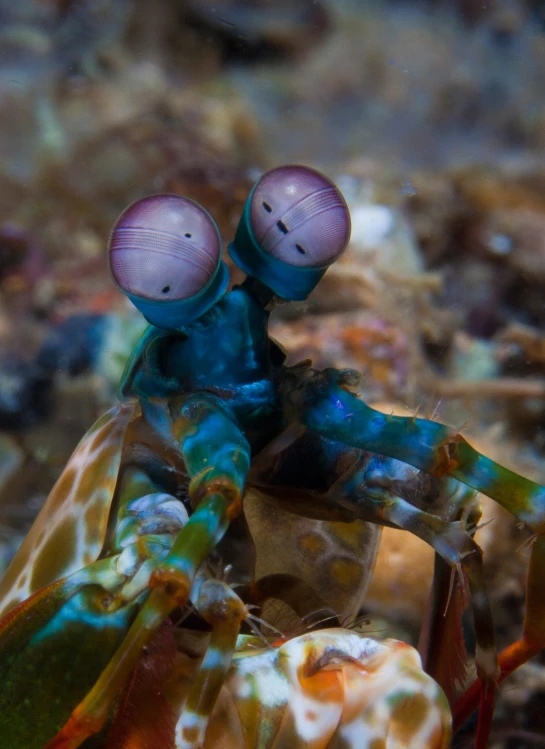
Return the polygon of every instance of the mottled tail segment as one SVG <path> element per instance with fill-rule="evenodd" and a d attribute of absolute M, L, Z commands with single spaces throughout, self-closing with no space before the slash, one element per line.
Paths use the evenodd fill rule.
<path fill-rule="evenodd" d="M 457 433 L 447 426 L 424 419 L 388 415 L 371 408 L 344 387 L 350 373 L 326 370 L 324 372 L 307 374 L 300 384 L 299 401 L 293 395 L 285 406 L 289 410 L 295 409 L 300 420 L 313 431 L 327 438 L 402 461 L 434 476 L 451 476 L 492 498 L 538 534 L 545 531 L 545 487 L 525 478 L 482 455 Z"/>
<path fill-rule="evenodd" d="M 451 720 L 446 698 L 435 682 L 423 672 L 418 654 L 412 647 L 393 640 L 381 641 L 341 629 L 332 629 L 310 633 L 291 639 L 274 649 L 245 655 L 238 652 L 226 686 L 235 698 L 246 736 L 252 739 L 245 746 L 281 749 L 370 749 L 389 746 L 400 749 L 445 749 L 450 746 Z"/>
<path fill-rule="evenodd" d="M 0 584 L 0 615 L 8 611 L 20 600 L 24 600 L 45 586 L 82 568 L 96 560 L 104 542 L 112 497 L 115 489 L 126 429 L 137 411 L 134 404 L 125 404 L 114 407 L 99 419 L 83 437 L 48 497 L 37 518 Z"/>

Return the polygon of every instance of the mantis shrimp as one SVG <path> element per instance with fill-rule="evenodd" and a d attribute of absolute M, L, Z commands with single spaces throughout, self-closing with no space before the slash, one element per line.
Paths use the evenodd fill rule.
<path fill-rule="evenodd" d="M 545 489 L 482 456 L 452 429 L 430 420 L 382 415 L 357 397 L 358 374 L 351 370 L 315 370 L 308 361 L 287 367 L 283 349 L 267 335 L 268 318 L 277 303 L 305 299 L 349 242 L 350 217 L 342 195 L 326 177 L 308 167 L 288 166 L 264 174 L 250 193 L 229 253 L 248 278 L 230 291 L 217 228 L 208 213 L 193 201 L 174 195 L 149 196 L 128 207 L 117 221 L 109 240 L 109 261 L 114 282 L 151 324 L 128 362 L 119 390 L 120 402 L 89 430 L 71 458 L 0 585 L 0 747 L 15 749 L 158 746 L 186 749 L 211 746 L 272 747 L 448 747 L 451 721 L 443 692 L 422 670 L 416 651 L 403 643 L 364 637 L 347 628 L 320 629 L 262 646 L 240 629 L 251 620 L 250 608 L 276 598 L 302 619 L 327 606 L 341 623 L 356 616 L 371 576 L 382 525 L 409 530 L 435 549 L 437 561 L 426 666 L 451 696 L 454 676 L 441 641 L 446 610 L 455 621 L 460 611 L 453 599 L 471 604 L 476 638 L 477 680 L 453 707 L 458 724 L 480 706 L 476 747 L 487 746 L 497 683 L 539 651 L 545 643 L 545 604 L 538 585 L 545 558 Z M 478 491 L 490 495 L 536 534 L 530 562 L 523 638 L 497 656 L 480 549 L 472 537 L 479 519 Z M 199 621 L 199 648 L 195 648 L 191 619 Z M 229 585 L 222 570 L 228 569 L 238 587 Z M 266 573 L 256 577 L 256 558 Z"/>

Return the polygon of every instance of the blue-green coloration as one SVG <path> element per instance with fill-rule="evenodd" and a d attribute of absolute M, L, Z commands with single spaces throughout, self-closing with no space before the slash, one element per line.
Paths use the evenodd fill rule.
<path fill-rule="evenodd" d="M 220 261 L 215 272 L 208 285 L 198 293 L 188 299 L 159 301 L 147 299 L 124 292 L 129 299 L 142 314 L 148 322 L 160 328 L 169 330 L 190 323 L 203 315 L 221 299 L 227 288 L 229 281 L 229 276 L 227 268 L 224 263 Z"/>
<path fill-rule="evenodd" d="M 372 571 L 381 525 L 409 530 L 430 544 L 468 589 L 474 615 L 477 672 L 482 681 L 481 703 L 485 717 L 479 730 L 480 747 L 484 747 L 490 726 L 497 661 L 481 551 L 472 538 L 481 513 L 473 491 L 457 489 L 457 481 L 494 498 L 538 534 L 545 532 L 545 489 L 485 458 L 450 428 L 425 419 L 387 416 L 365 405 L 354 392 L 359 378 L 353 371 L 314 370 L 308 361 L 288 368 L 281 348 L 267 336 L 270 312 L 281 299 L 304 299 L 326 270 L 312 262 L 317 258 L 337 258 L 349 226 L 345 203 L 333 184 L 312 170 L 293 167 L 282 170 L 283 191 L 260 196 L 258 219 L 268 251 L 259 246 L 251 229 L 248 202 L 230 254 L 250 275 L 242 285 L 225 294 L 221 280 L 196 319 L 162 316 L 162 281 L 173 269 L 172 253 L 162 252 L 162 226 L 157 229 L 153 320 L 162 325 L 149 328 L 133 353 L 120 385 L 120 397 L 127 402 L 112 410 L 128 419 L 103 466 L 85 476 L 86 447 L 100 465 L 99 428 L 118 423 L 111 414 L 91 431 L 69 475 L 72 483 L 82 476 L 83 494 L 92 494 L 96 477 L 101 478 L 105 500 L 94 512 L 109 521 L 99 554 L 76 575 L 42 581 L 41 589 L 0 621 L 0 714 L 12 708 L 12 693 L 23 699 L 27 677 L 44 658 L 53 658 L 67 674 L 68 692 L 46 668 L 31 696 L 39 718 L 39 734 L 29 743 L 26 707 L 1 725 L 0 749 L 38 749 L 54 737 L 53 749 L 73 749 L 105 728 L 152 639 L 170 616 L 192 603 L 211 630 L 211 647 L 189 692 L 180 724 L 183 748 L 202 746 L 206 725 L 228 668 L 248 602 L 261 604 L 270 591 L 303 616 L 314 614 L 320 601 L 343 617 L 356 615 Z M 512 671 L 544 645 L 545 598 L 537 591 L 543 570 L 543 543 L 536 543 L 532 553 L 529 614 L 516 656 L 505 664 Z M 254 539 L 262 531 L 276 536 L 287 567 L 279 573 L 272 551 L 267 561 L 270 570 L 256 582 Z M 246 587 L 239 593 L 213 577 L 207 565 L 215 551 Z M 286 511 L 300 519 L 323 521 L 319 532 L 301 522 L 304 533 L 291 536 L 278 526 L 276 516 Z M 117 257 L 116 273 L 133 289 L 149 289 L 137 273 L 146 263 L 125 264 Z M 436 586 L 433 626 L 439 632 L 452 588 Z M 115 252 L 146 254 L 147 234 L 124 246 L 124 234 Z M 334 251 L 328 254 L 321 230 L 334 210 Z M 58 522 L 63 538 L 73 541 L 74 516 L 67 512 Z M 248 518 L 261 496 L 269 503 L 251 532 Z M 60 703 L 50 716 L 43 693 L 51 689 L 60 694 Z M 181 265 L 188 273 L 194 259 L 184 244 Z M 44 547 L 41 558 L 50 561 L 58 549 Z M 68 491 L 77 509 L 86 499 Z M 301 201 L 292 185 L 307 186 Z M 446 658 L 436 649 L 435 664 Z M 103 478 L 111 473 L 113 489 Z M 69 661 L 74 646 L 79 657 Z M 25 557 L 15 567 L 24 569 Z"/>
<path fill-rule="evenodd" d="M 269 313 L 245 285 L 223 296 L 214 307 L 193 323 L 167 333 L 157 328 L 148 329 L 128 363 L 120 387 L 121 398 L 136 395 L 142 398 L 164 397 L 201 390 L 224 393 L 228 399 L 236 399 L 246 393 L 250 410 L 255 410 L 262 405 L 270 405 L 272 398 L 273 361 L 279 360 L 278 347 L 269 340 L 267 333 Z"/>
<path fill-rule="evenodd" d="M 250 209 L 257 184 L 249 196 L 234 241 L 230 246 L 231 257 L 250 275 L 243 286 L 229 293 L 198 321 L 171 333 L 149 331 L 129 365 L 121 387 L 122 395 L 137 394 L 152 422 L 153 414 L 144 404 L 145 399 L 199 391 L 211 393 L 224 402 L 250 443 L 251 454 L 270 451 L 270 459 L 258 480 L 270 487 L 278 484 L 280 474 L 289 476 L 289 487 L 279 501 L 295 512 L 310 517 L 347 522 L 358 519 L 377 525 L 388 525 L 409 530 L 424 539 L 451 567 L 462 569 L 471 593 L 477 641 L 477 671 L 489 685 L 495 680 L 496 667 L 493 623 L 485 585 L 481 551 L 472 538 L 480 513 L 471 509 L 474 498 L 472 491 L 461 495 L 458 504 L 447 501 L 431 512 L 409 496 L 405 498 L 395 477 L 397 460 L 408 464 L 437 481 L 455 479 L 476 490 L 488 494 L 539 534 L 545 530 L 545 489 L 480 455 L 459 435 L 443 425 L 423 419 L 388 416 L 368 407 L 350 391 L 358 384 L 357 372 L 315 371 L 308 364 L 288 369 L 267 335 L 268 318 L 277 296 L 287 299 L 305 299 L 327 268 L 291 265 L 261 248 L 252 227 Z M 257 205 L 274 218 L 268 227 L 266 214 L 256 214 L 269 245 L 276 249 L 279 239 L 273 235 L 276 226 L 285 237 L 298 222 L 276 221 L 278 206 L 268 198 Z M 382 456 L 371 474 L 365 467 L 370 452 Z M 283 203 L 281 214 L 292 218 L 303 214 Z M 309 440 L 297 439 L 306 428 L 316 441 L 308 453 Z M 291 435 L 279 449 L 275 446 L 284 430 Z M 216 464 L 217 456 L 211 449 L 208 461 Z M 316 497 L 316 479 L 323 492 Z M 354 448 L 360 451 L 351 463 Z M 312 460 L 320 454 L 320 466 Z M 318 214 L 309 209 L 310 218 Z"/>
<path fill-rule="evenodd" d="M 444 425 L 424 419 L 390 416 L 369 407 L 346 389 L 346 380 L 356 373 L 326 370 L 323 374 L 308 381 L 304 388 L 304 399 L 296 405 L 301 420 L 314 432 L 327 438 L 403 461 L 426 473 L 438 476 L 449 475 L 475 489 L 492 497 L 537 533 L 545 532 L 545 488 L 501 466 L 472 448 L 460 435 Z"/>
<path fill-rule="evenodd" d="M 255 190 L 255 185 L 247 200 L 233 241 L 229 246 L 229 253 L 237 265 L 250 276 L 259 280 L 273 290 L 281 298 L 292 301 L 298 301 L 305 300 L 326 272 L 328 265 L 320 267 L 294 267 L 264 251 L 255 237 L 250 220 L 250 207 L 253 194 Z"/>
<path fill-rule="evenodd" d="M 0 662 L 2 666 L 2 688 L 0 692 L 0 748 L 5 749 L 43 749 L 44 741 L 62 728 L 69 716 L 74 702 L 82 699 L 95 682 L 122 640 L 138 608 L 138 600 L 109 612 L 107 605 L 111 600 L 102 587 L 94 584 L 94 570 L 92 566 L 54 587 L 36 602 L 30 615 L 25 609 L 12 619 L 4 631 L 0 648 Z M 35 706 L 47 698 L 47 710 L 37 712 Z"/>

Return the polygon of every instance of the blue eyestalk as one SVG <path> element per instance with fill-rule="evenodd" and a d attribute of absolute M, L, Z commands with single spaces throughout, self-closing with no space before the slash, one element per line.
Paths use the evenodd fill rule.
<path fill-rule="evenodd" d="M 255 278 L 267 286 L 277 295 L 287 300 L 305 300 L 331 264 L 337 260 L 347 246 L 350 235 L 350 216 L 345 200 L 335 185 L 319 172 L 303 166 L 285 166 L 268 172 L 255 185 L 249 195 L 233 241 L 229 246 L 229 252 L 235 263 L 250 276 Z"/>
<path fill-rule="evenodd" d="M 125 210 L 114 226 L 109 243 L 109 262 L 114 282 L 151 324 L 163 329 L 174 329 L 190 323 L 205 314 L 225 293 L 229 280 L 227 268 L 221 260 L 221 239 L 216 225 L 208 213 L 194 201 L 175 195 L 153 195 L 138 201 Z"/>
<path fill-rule="evenodd" d="M 188 324 L 204 315 L 225 294 L 229 281 L 229 275 L 228 270 L 224 263 L 220 261 L 213 276 L 208 284 L 197 294 L 187 299 L 165 301 L 161 300 L 155 301 L 133 295 L 125 291 L 124 293 L 142 314 L 148 322 L 157 327 L 165 329 L 175 329 Z"/>

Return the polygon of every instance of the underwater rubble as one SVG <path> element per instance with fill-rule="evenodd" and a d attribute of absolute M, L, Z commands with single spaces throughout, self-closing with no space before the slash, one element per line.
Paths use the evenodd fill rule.
<path fill-rule="evenodd" d="M 221 22 L 199 3 L 186 1 L 46 2 L 29 0 L 20 6 L 0 1 L 0 572 L 6 565 L 82 433 L 113 399 L 126 358 L 146 325 L 113 286 L 106 272 L 105 246 L 112 223 L 125 205 L 151 192 L 176 192 L 202 202 L 216 219 L 227 246 L 254 177 L 267 167 L 296 160 L 325 170 L 345 192 L 354 220 L 350 249 L 306 303 L 278 308 L 271 329 L 293 362 L 310 357 L 317 365 L 356 368 L 363 373 L 361 396 L 391 412 L 400 408 L 433 416 L 458 428 L 486 454 L 536 480 L 545 481 L 545 42 L 545 19 L 540 2 L 475 3 L 471 1 L 282 3 L 281 23 L 264 5 L 229 0 L 219 3 Z M 386 529 L 366 612 L 376 625 L 415 641 L 426 603 L 433 556 L 420 541 Z M 526 536 L 502 510 L 485 501 L 486 526 L 480 530 L 500 647 L 517 638 L 523 612 Z M 542 658 L 523 667 L 500 697 L 492 747 L 533 746 L 531 734 L 545 730 L 538 705 L 545 690 L 545 665 Z"/>

